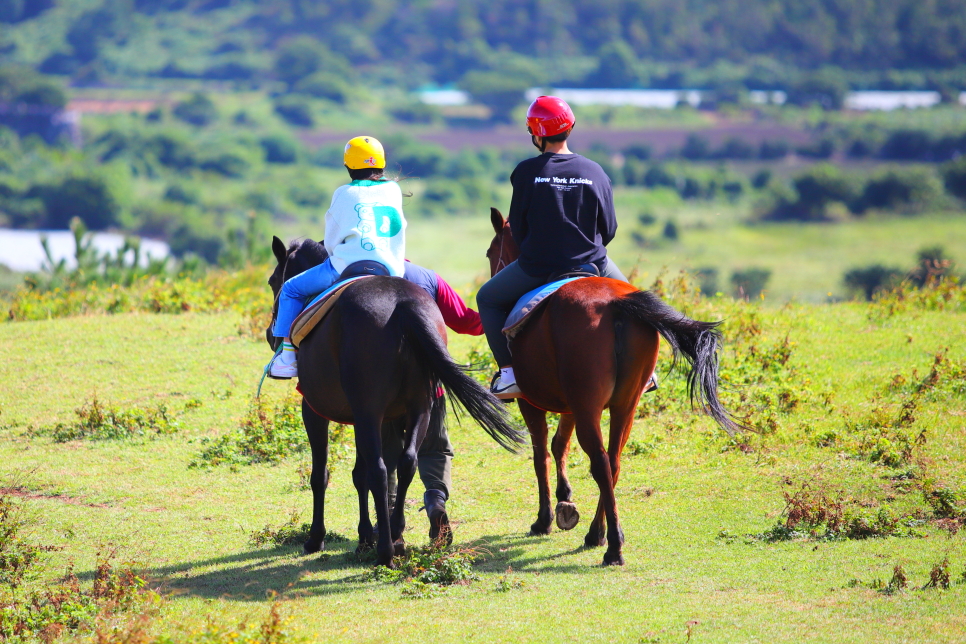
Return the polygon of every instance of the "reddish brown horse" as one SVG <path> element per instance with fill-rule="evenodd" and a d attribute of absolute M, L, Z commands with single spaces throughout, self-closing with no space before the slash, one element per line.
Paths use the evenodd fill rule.
<path fill-rule="evenodd" d="M 594 277 L 573 281 L 560 288 L 511 341 L 515 379 L 526 397 L 517 400 L 531 435 L 539 494 L 539 513 L 530 531 L 534 534 L 549 534 L 554 517 L 550 498 L 547 411 L 563 414 L 551 446 L 557 469 L 556 512 L 558 528 L 573 529 L 579 518 L 565 470 L 571 436 L 575 429 L 579 444 L 589 456 L 591 472 L 601 491 L 597 511 L 584 541 L 587 547 L 608 545 L 602 563 L 623 565 L 622 546 L 624 539 L 619 521 L 614 489 L 620 474 L 620 455 L 628 439 L 639 399 L 657 363 L 660 335 L 666 339 L 677 357 L 682 354 L 691 367 L 688 380 L 690 398 L 730 433 L 742 428 L 721 405 L 717 395 L 717 355 L 720 338 L 716 323 L 696 321 L 686 317 L 650 293 L 614 279 Z M 487 252 L 492 276 L 519 256 L 519 250 L 500 211 L 491 208 L 491 220 L 496 234 Z M 602 411 L 610 408 L 610 434 L 605 448 L 601 427 Z"/>

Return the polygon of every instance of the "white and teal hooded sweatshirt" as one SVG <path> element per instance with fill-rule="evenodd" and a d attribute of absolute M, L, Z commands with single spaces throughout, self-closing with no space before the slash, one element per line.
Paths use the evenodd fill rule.
<path fill-rule="evenodd" d="M 351 263 L 362 260 L 371 260 L 379 262 L 386 266 L 392 276 L 404 275 L 405 233 L 407 223 L 403 215 L 401 190 L 396 182 L 362 180 L 349 183 L 336 189 L 330 207 L 325 216 L 326 222 L 324 244 L 334 269 L 340 273 Z"/>

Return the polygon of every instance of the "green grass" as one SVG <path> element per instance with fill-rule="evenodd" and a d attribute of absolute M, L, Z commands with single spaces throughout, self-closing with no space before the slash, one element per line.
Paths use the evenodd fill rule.
<path fill-rule="evenodd" d="M 296 546 L 251 546 L 251 534 L 267 525 L 282 526 L 295 510 L 308 519 L 311 494 L 299 487 L 300 456 L 273 465 L 188 469 L 207 438 L 223 435 L 240 425 L 268 353 L 266 345 L 239 337 L 237 314 L 137 315 L 98 316 L 0 325 L 0 487 L 16 486 L 36 518 L 33 540 L 64 547 L 46 556 L 46 578 L 54 579 L 72 559 L 81 578 L 91 578 L 98 550 L 112 543 L 122 559 L 139 561 L 167 595 L 157 627 L 169 633 L 200 626 L 208 615 L 224 623 L 261 619 L 267 612 L 270 592 L 279 592 L 293 632 L 312 641 L 384 642 L 389 631 L 397 641 L 533 641 L 552 632 L 554 641 L 683 642 L 690 624 L 692 641 L 951 642 L 966 630 L 966 584 L 954 583 L 966 566 L 966 531 L 953 536 L 926 522 L 920 538 L 765 543 L 743 536 L 764 532 L 779 520 L 787 480 L 820 484 L 869 506 L 925 512 L 929 509 L 917 491 L 901 492 L 890 479 L 897 471 L 850 456 L 844 448 L 814 448 L 814 436 L 870 414 L 875 397 L 895 405 L 898 395 L 888 388 L 896 373 L 924 378 L 941 346 L 959 363 L 966 359 L 965 314 L 914 311 L 871 323 L 865 304 L 797 305 L 778 310 L 737 307 L 721 302 L 695 305 L 707 315 L 729 315 L 728 335 L 757 316 L 764 333 L 755 341 L 765 348 L 789 336 L 792 356 L 778 376 L 803 397 L 796 412 L 779 415 L 776 433 L 750 438 L 748 454 L 735 448 L 705 419 L 677 406 L 682 380 L 670 376 L 647 406 L 671 405 L 638 421 L 631 439 L 656 445 L 647 455 L 626 456 L 617 497 L 626 538 L 624 569 L 599 568 L 602 551 L 579 548 L 598 494 L 578 449 L 570 465 L 577 503 L 583 514 L 577 530 L 538 538 L 525 535 L 537 511 L 531 460 L 503 452 L 470 423 L 450 424 L 457 455 L 450 511 L 458 544 L 484 553 L 474 572 L 481 578 L 414 601 L 397 585 L 365 580 L 369 567 L 352 558 L 353 541 L 330 543 L 324 557 L 301 557 Z M 203 404 L 179 415 L 179 432 L 167 436 L 57 444 L 26 429 L 74 420 L 73 409 L 93 396 L 121 407 L 166 405 L 179 410 L 195 398 Z M 915 465 L 954 489 L 966 490 L 965 394 L 950 384 L 925 398 L 916 426 L 927 429 L 928 440 Z M 347 462 L 338 464 L 328 494 L 327 527 L 354 538 L 358 511 Z M 909 590 L 889 596 L 872 588 L 876 579 L 888 581 L 898 563 L 909 577 Z M 949 590 L 919 590 L 945 556 L 954 582 Z M 426 520 L 410 506 L 408 543 L 426 545 Z M 454 355 L 463 356 L 482 340 L 451 337 Z M 277 400 L 293 388 L 291 383 L 268 381 L 265 393 Z M 738 374 L 739 361 L 729 348 L 723 373 Z"/>

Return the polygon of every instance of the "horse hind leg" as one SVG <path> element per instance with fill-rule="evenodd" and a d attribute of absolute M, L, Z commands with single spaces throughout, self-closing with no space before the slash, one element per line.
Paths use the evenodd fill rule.
<path fill-rule="evenodd" d="M 575 411 L 576 429 L 577 438 L 590 460 L 591 473 L 598 485 L 600 493 L 597 515 L 591 525 L 585 540 L 585 546 L 590 547 L 602 546 L 606 543 L 608 547 L 603 560 L 604 565 L 623 565 L 622 548 L 623 538 L 618 518 L 611 465 L 611 460 L 608 453 L 604 448 L 600 425 L 600 412 L 581 414 Z M 598 519 L 602 515 L 606 522 L 606 534 L 603 526 Z"/>
<path fill-rule="evenodd" d="M 361 454 L 357 453 L 352 473 L 353 482 L 358 494 L 359 512 L 358 534 L 359 538 L 356 554 L 360 554 L 371 550 L 375 544 L 373 525 L 370 518 L 368 501 L 369 493 L 365 463 Z"/>
<path fill-rule="evenodd" d="M 424 437 L 430 421 L 430 409 L 423 409 L 414 413 L 410 411 L 410 417 L 415 418 L 415 422 L 409 423 L 403 439 L 404 446 L 396 465 L 397 483 L 396 495 L 389 524 L 393 548 L 395 556 L 401 556 L 405 554 L 405 542 L 403 536 L 405 525 L 405 501 L 408 490 L 417 470 L 417 450 Z"/>
<path fill-rule="evenodd" d="M 557 430 L 552 440 L 551 449 L 555 461 L 557 478 L 556 494 L 557 504 L 554 512 L 558 528 L 565 531 L 573 529 L 578 523 L 580 516 L 576 506 L 572 500 L 573 491 L 567 475 L 567 458 L 569 454 L 571 438 L 575 427 L 575 422 L 572 414 L 561 414 Z"/>
<path fill-rule="evenodd" d="M 551 507 L 549 477 L 549 464 L 550 456 L 547 446 L 548 427 L 546 420 L 546 412 L 535 407 L 522 398 L 518 400 L 520 410 L 530 433 L 533 452 L 534 469 L 538 485 L 539 508 L 537 520 L 531 525 L 530 535 L 546 535 L 551 532 L 554 515 Z"/>

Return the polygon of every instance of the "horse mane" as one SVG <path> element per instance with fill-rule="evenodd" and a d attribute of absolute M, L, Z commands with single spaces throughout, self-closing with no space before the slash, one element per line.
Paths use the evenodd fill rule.
<path fill-rule="evenodd" d="M 290 258 L 297 259 L 304 269 L 321 264 L 328 258 L 328 254 L 322 242 L 315 241 L 310 239 L 296 239 L 291 242 L 287 252 Z"/>

